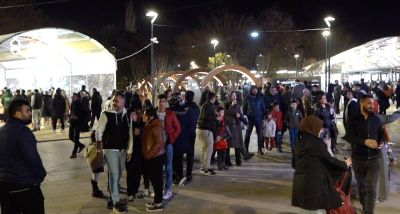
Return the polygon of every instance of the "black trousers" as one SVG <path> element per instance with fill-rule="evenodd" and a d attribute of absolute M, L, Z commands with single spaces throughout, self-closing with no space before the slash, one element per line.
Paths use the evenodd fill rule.
<path fill-rule="evenodd" d="M 96 112 L 92 111 L 91 118 L 90 126 L 92 129 L 95 120 L 97 117 L 97 120 L 99 120 L 101 112 L 102 111 L 98 111 Z"/>
<path fill-rule="evenodd" d="M 226 152 L 226 150 L 217 150 L 217 152 L 218 158 L 217 156 L 218 167 L 222 167 L 225 166 Z"/>
<path fill-rule="evenodd" d="M 133 195 L 137 194 L 140 186 L 140 183 L 142 174 L 145 174 L 145 167 L 144 169 L 145 164 L 144 163 L 145 161 L 141 152 L 142 151 L 138 151 L 138 152 L 132 154 L 132 159 L 128 162 L 126 162 L 126 166 L 127 176 L 126 180 L 127 182 L 127 194 L 129 195 Z M 149 189 L 149 180 L 147 176 L 147 174 L 144 178 L 145 188 Z"/>
<path fill-rule="evenodd" d="M 363 207 L 364 214 L 373 214 L 375 206 L 376 201 L 377 187 L 377 183 L 379 175 L 380 165 L 380 159 L 364 160 L 358 160 L 353 158 L 352 160 L 353 164 L 353 168 L 357 182 L 357 186 L 359 191 L 360 201 Z"/>
<path fill-rule="evenodd" d="M 183 155 L 186 154 L 186 177 L 191 177 L 192 175 L 194 159 L 194 146 L 196 137 L 196 133 L 190 137 L 190 138 L 189 142 L 183 142 L 191 144 L 187 146 L 186 151 L 180 152 L 179 153 L 180 149 L 174 149 L 173 164 L 173 171 L 177 180 L 179 180 L 184 177 L 183 166 Z"/>
<path fill-rule="evenodd" d="M 73 149 L 72 154 L 76 154 L 79 147 L 83 147 L 84 146 L 80 141 L 80 128 L 78 124 L 72 124 L 72 122 L 69 128 L 69 138 L 72 142 L 73 140 L 74 145 Z"/>
<path fill-rule="evenodd" d="M 159 204 L 157 203 L 162 203 L 163 189 L 163 167 L 166 161 L 166 156 L 165 154 L 150 160 L 146 160 L 146 170 L 148 174 L 151 183 L 153 187 L 155 196 L 154 199 L 154 203 Z"/>
<path fill-rule="evenodd" d="M 253 129 L 255 125 L 257 136 L 258 142 L 258 150 L 260 150 L 264 147 L 262 131 L 262 121 L 259 121 L 257 122 L 253 120 L 249 119 L 248 128 L 246 131 L 244 143 L 245 143 L 245 147 L 248 152 L 249 150 L 249 146 L 251 134 L 253 130 Z"/>
<path fill-rule="evenodd" d="M 58 117 L 59 116 L 54 116 L 50 119 L 52 119 L 52 126 L 53 130 L 56 130 L 57 121 L 59 118 L 61 125 L 61 129 L 64 129 L 65 128 L 64 121 L 64 116 Z"/>
<path fill-rule="evenodd" d="M 247 157 L 246 154 L 247 153 L 241 150 L 243 149 L 239 148 L 235 148 L 235 162 L 237 163 L 241 163 L 241 155 L 243 152 L 243 156 Z M 232 164 L 231 161 L 230 153 L 230 149 L 229 147 L 226 151 L 226 153 L 225 164 L 228 165 Z"/>
<path fill-rule="evenodd" d="M 44 197 L 40 188 L 40 185 L 17 185 L 2 183 L 0 181 L 0 201 L 1 211 L 0 213 L 5 214 L 45 214 L 44 205 Z"/>

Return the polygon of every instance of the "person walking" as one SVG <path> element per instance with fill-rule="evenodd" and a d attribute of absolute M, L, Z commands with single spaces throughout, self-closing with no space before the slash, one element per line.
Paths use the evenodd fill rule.
<path fill-rule="evenodd" d="M 154 199 L 152 203 L 147 203 L 146 206 L 147 207 L 146 211 L 150 212 L 161 211 L 163 210 L 162 199 L 163 201 L 163 167 L 165 163 L 166 157 L 166 144 L 167 138 L 163 123 L 159 118 L 158 120 L 157 109 L 150 107 L 149 109 L 145 110 L 143 120 L 146 124 L 144 128 L 144 134 L 142 150 L 143 156 L 146 162 L 146 170 L 148 174 L 149 178 L 154 190 Z"/>
<path fill-rule="evenodd" d="M 37 149 L 37 140 L 31 131 L 27 126 L 32 122 L 32 114 L 30 105 L 27 101 L 21 100 L 15 100 L 10 103 L 8 110 L 9 118 L 5 125 L 0 128 L 0 199 L 1 213 L 8 214 L 21 213 L 44 214 L 44 197 L 40 187 L 46 175 L 46 171 L 44 167 Z"/>
<path fill-rule="evenodd" d="M 41 127 L 42 129 L 46 127 L 50 126 L 52 114 L 52 105 L 53 101 L 52 96 L 51 96 L 49 91 L 45 91 L 45 92 L 42 97 L 42 100 L 43 104 L 41 110 Z"/>
<path fill-rule="evenodd" d="M 102 143 L 105 160 L 109 173 L 109 187 L 111 199 L 108 201 L 107 208 L 112 208 L 115 213 L 122 213 L 126 211 L 126 207 L 121 204 L 119 192 L 120 190 L 120 183 L 119 183 L 126 160 L 130 161 L 132 156 L 133 144 L 133 136 L 131 128 L 131 121 L 124 106 L 125 106 L 125 97 L 123 93 L 117 92 L 113 99 L 113 109 L 107 110 L 102 112 L 96 130 L 96 137 L 97 143 Z"/>
<path fill-rule="evenodd" d="M 342 87 L 339 83 L 338 80 L 335 80 L 334 93 L 334 104 L 335 112 L 336 114 L 340 114 L 340 105 L 339 107 L 342 91 Z"/>
<path fill-rule="evenodd" d="M 254 127 L 255 125 L 257 135 L 258 155 L 263 155 L 264 154 L 262 150 L 263 147 L 264 149 L 262 130 L 262 122 L 266 108 L 265 105 L 263 98 L 259 93 L 258 95 L 258 90 L 256 86 L 252 86 L 251 89 L 250 94 L 246 96 L 246 98 L 244 102 L 243 111 L 244 115 L 246 115 L 248 119 L 248 129 L 246 130 L 245 139 L 244 141 L 246 150 L 249 152 L 249 148 L 250 138 Z"/>
<path fill-rule="evenodd" d="M 323 121 L 312 115 L 304 118 L 300 124 L 300 130 L 301 136 L 299 141 L 296 145 L 294 155 L 292 161 L 292 166 L 295 170 L 293 178 L 292 197 L 292 206 L 298 207 L 302 209 L 302 213 L 311 213 L 322 214 L 326 213 L 326 210 L 336 208 L 342 206 L 342 201 L 338 193 L 334 188 L 334 183 L 329 170 L 338 170 L 343 171 L 348 170 L 352 163 L 350 158 L 345 161 L 338 160 L 329 153 L 323 140 Z"/>
<path fill-rule="evenodd" d="M 34 92 L 34 93 L 31 98 L 32 117 L 33 119 L 32 123 L 33 125 L 33 131 L 38 131 L 40 130 L 41 110 L 43 102 L 43 99 L 41 95 L 38 90 L 39 89 L 35 89 Z"/>
<path fill-rule="evenodd" d="M 80 132 L 83 119 L 84 115 L 84 113 L 82 105 L 79 100 L 80 100 L 80 98 L 79 94 L 73 92 L 71 108 L 69 118 L 70 118 L 69 137 L 69 138 L 74 144 L 73 150 L 71 155 L 70 158 L 73 159 L 77 157 L 77 153 L 80 153 L 85 147 L 85 145 L 80 142 Z"/>
<path fill-rule="evenodd" d="M 91 102 L 91 117 L 90 128 L 93 128 L 94 123 L 95 119 L 99 120 L 101 111 L 102 109 L 102 102 L 103 102 L 102 98 L 100 94 L 95 87 L 91 90 L 93 91 Z"/>
<path fill-rule="evenodd" d="M 217 125 L 215 108 L 214 104 L 216 100 L 216 94 L 210 91 L 207 95 L 207 100 L 202 106 L 200 114 L 198 124 L 197 135 L 200 138 L 198 139 L 202 146 L 202 151 L 200 161 L 201 166 L 200 171 L 202 174 L 211 176 L 215 175 L 214 169 L 213 171 L 210 166 L 212 153 L 213 153 L 214 141 L 216 137 L 216 131 Z"/>
<path fill-rule="evenodd" d="M 348 121 L 348 140 L 352 148 L 351 158 L 352 157 L 354 171 L 357 182 L 357 186 L 359 191 L 360 200 L 365 214 L 370 214 L 374 213 L 375 204 L 377 199 L 376 192 L 376 188 L 379 175 L 380 165 L 382 154 L 380 151 L 384 144 L 384 130 L 380 119 L 373 111 L 373 106 L 374 100 L 372 96 L 368 94 L 361 96 L 360 103 L 360 111 L 352 119 Z"/>
<path fill-rule="evenodd" d="M 59 120 L 61 124 L 61 133 L 63 133 L 65 128 L 64 121 L 65 110 L 66 102 L 64 98 L 61 94 L 61 90 L 59 87 L 56 91 L 56 93 L 52 101 L 52 130 L 54 134 L 56 131 L 57 121 Z"/>

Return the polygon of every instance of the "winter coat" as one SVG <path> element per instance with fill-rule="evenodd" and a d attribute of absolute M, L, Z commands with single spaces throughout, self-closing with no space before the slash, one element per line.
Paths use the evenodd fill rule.
<path fill-rule="evenodd" d="M 11 116 L 5 125 L 0 128 L 0 182 L 7 182 L 21 184 L 37 184 L 41 183 L 46 175 L 46 173 L 37 149 L 37 141 L 28 127 L 20 120 Z"/>
<path fill-rule="evenodd" d="M 279 105 L 281 105 L 281 97 L 279 93 L 278 93 L 273 96 L 270 94 L 264 95 L 264 101 L 266 109 L 267 110 L 271 110 L 273 106 L 272 105 L 272 104 L 277 103 Z"/>
<path fill-rule="evenodd" d="M 379 143 L 384 141 L 384 132 L 382 124 L 380 118 L 371 112 L 366 120 L 363 115 L 359 112 L 358 114 L 354 116 L 351 120 L 348 121 L 348 136 L 347 140 L 352 146 L 352 158 L 359 160 L 369 160 L 374 159 L 381 158 L 382 154 L 381 154 L 380 150 L 367 147 L 363 142 L 367 139 L 371 139 L 375 140 Z"/>
<path fill-rule="evenodd" d="M 102 103 L 103 101 L 101 96 L 99 92 L 97 92 L 93 94 L 91 101 L 91 111 L 94 113 L 98 113 L 96 112 L 100 113 L 102 109 Z"/>
<path fill-rule="evenodd" d="M 60 94 L 56 94 L 53 99 L 52 104 L 52 109 L 53 117 L 62 118 L 64 117 L 65 113 L 65 109 L 66 103 L 64 97 Z"/>
<path fill-rule="evenodd" d="M 212 136 L 216 136 L 216 130 L 217 122 L 216 118 L 215 107 L 212 103 L 208 101 L 202 106 L 199 118 L 198 124 L 198 128 L 202 130 L 207 130 L 211 131 L 214 135 Z"/>
<path fill-rule="evenodd" d="M 158 157 L 166 153 L 165 147 L 165 143 L 166 139 L 163 139 L 166 137 L 164 133 L 165 131 L 163 127 L 162 121 L 158 119 L 153 119 L 146 124 L 144 130 L 142 147 L 142 151 L 143 155 L 146 160 L 150 160 Z"/>
<path fill-rule="evenodd" d="M 273 110 L 271 113 L 272 115 L 272 119 L 275 121 L 276 125 L 276 131 L 281 131 L 283 128 L 283 113 L 281 111 L 277 111 Z"/>
<path fill-rule="evenodd" d="M 293 111 L 292 109 L 288 111 L 285 116 L 285 122 L 289 128 L 299 128 L 301 119 L 304 117 L 298 109 L 296 109 Z"/>
<path fill-rule="evenodd" d="M 266 137 L 275 137 L 276 128 L 276 124 L 274 120 L 272 118 L 271 120 L 267 121 L 269 120 L 263 120 L 263 136 Z"/>
<path fill-rule="evenodd" d="M 253 121 L 261 123 L 263 119 L 264 115 L 266 109 L 264 101 L 262 96 L 258 95 L 248 94 L 250 95 L 247 95 L 244 101 L 243 112 L 244 115 L 247 115 L 248 119 Z"/>
<path fill-rule="evenodd" d="M 330 105 L 326 104 L 325 108 L 319 105 L 317 107 L 315 112 L 315 116 L 316 116 L 323 121 L 323 124 L 324 128 L 331 129 L 331 128 L 333 124 L 332 120 L 334 119 L 334 115 L 331 114 L 330 109 Z"/>
<path fill-rule="evenodd" d="M 308 133 L 303 133 L 299 141 L 296 145 L 294 154 L 293 165 L 295 170 L 293 179 L 292 196 L 292 205 L 304 209 L 311 210 L 336 208 L 342 205 L 341 199 L 335 188 L 329 170 L 347 170 L 347 166 L 344 161 L 340 161 L 330 155 L 324 142 L 320 139 Z"/>
<path fill-rule="evenodd" d="M 53 100 L 51 96 L 52 95 L 43 95 L 42 100 L 43 98 L 43 104 L 41 110 L 41 116 L 44 117 L 51 117 L 52 115 L 52 106 Z"/>
<path fill-rule="evenodd" d="M 181 132 L 181 126 L 179 122 L 175 113 L 175 112 L 172 111 L 167 109 L 166 112 L 166 117 L 164 123 L 165 130 L 168 138 L 167 144 L 174 144 L 179 136 Z"/>
<path fill-rule="evenodd" d="M 226 121 L 228 127 L 231 133 L 231 138 L 229 139 L 231 148 L 242 148 L 243 142 L 243 137 L 242 128 L 241 124 L 243 123 L 247 125 L 248 122 L 244 117 L 239 104 L 235 104 L 237 105 L 230 105 L 225 108 L 227 109 L 225 113 Z M 236 117 L 236 113 L 237 113 L 241 114 L 239 118 Z"/>
<path fill-rule="evenodd" d="M 196 134 L 196 127 L 200 112 L 199 107 L 195 104 L 197 103 L 191 102 L 193 103 L 187 103 L 183 106 L 186 110 L 184 112 L 178 113 L 177 114 L 178 119 L 180 123 L 181 128 L 181 132 L 179 136 L 174 145 L 174 152 L 177 152 L 177 154 L 184 153 L 191 150 L 191 148 L 193 148 L 195 142 Z"/>

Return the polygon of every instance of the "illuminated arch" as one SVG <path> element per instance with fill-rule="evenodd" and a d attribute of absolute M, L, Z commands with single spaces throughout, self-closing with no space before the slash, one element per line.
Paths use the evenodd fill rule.
<path fill-rule="evenodd" d="M 257 79 L 254 74 L 251 73 L 250 70 L 242 66 L 234 65 L 230 65 L 226 66 L 220 66 L 216 68 L 209 72 L 207 76 L 204 79 L 202 83 L 202 87 L 205 87 L 211 80 L 215 76 L 225 71 L 233 71 L 241 74 L 246 76 L 252 83 L 252 84 L 257 85 Z"/>
<path fill-rule="evenodd" d="M 179 87 L 182 83 L 187 77 L 191 77 L 196 74 L 204 74 L 208 75 L 209 71 L 208 69 L 202 68 L 198 68 L 196 69 L 190 70 L 183 73 L 181 77 L 179 78 L 174 87 L 173 92 L 176 92 L 179 88 Z M 225 81 L 220 77 L 219 77 L 216 75 L 215 74 L 212 78 L 216 79 L 219 84 L 219 85 L 223 85 Z M 203 83 L 199 85 L 202 86 L 203 84 Z"/>

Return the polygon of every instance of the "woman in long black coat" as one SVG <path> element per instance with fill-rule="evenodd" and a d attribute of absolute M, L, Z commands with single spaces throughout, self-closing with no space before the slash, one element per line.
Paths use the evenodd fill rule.
<path fill-rule="evenodd" d="M 325 210 L 339 207 L 342 205 L 342 201 L 339 195 L 336 191 L 329 171 L 332 169 L 346 171 L 351 164 L 351 160 L 341 161 L 331 156 L 331 155 L 328 151 L 324 142 L 320 137 L 323 126 L 323 121 L 314 116 L 306 116 L 301 122 L 300 127 L 301 137 L 299 141 L 296 145 L 293 161 L 293 166 L 295 170 L 293 181 L 292 198 L 292 205 L 307 210 Z"/>

